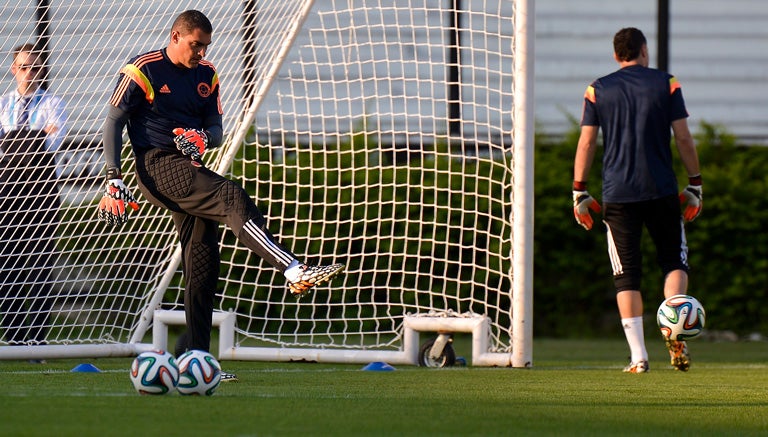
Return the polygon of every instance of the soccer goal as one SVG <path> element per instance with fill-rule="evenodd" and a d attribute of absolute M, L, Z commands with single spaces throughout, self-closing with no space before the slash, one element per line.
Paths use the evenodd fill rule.
<path fill-rule="evenodd" d="M 221 292 L 214 317 L 219 359 L 344 362 L 420 363 L 422 358 L 439 359 L 450 333 L 471 333 L 473 365 L 527 367 L 532 365 L 533 83 L 533 0 L 241 1 L 202 0 L 194 3 L 214 24 L 213 42 L 207 55 L 219 72 L 224 111 L 225 144 L 204 156 L 209 167 L 239 182 L 257 201 L 274 235 L 300 257 L 311 263 L 341 262 L 347 265 L 345 274 L 298 301 L 287 293 L 284 277 L 239 244 L 229 229 L 222 228 Z M 41 176 L 0 199 L 2 253 L 0 359 L 128 356 L 156 347 L 169 348 L 169 332 L 184 324 L 180 253 L 170 216 L 140 198 L 126 144 L 123 171 L 126 183 L 137 195 L 142 209 L 123 227 L 112 230 L 97 220 L 96 209 L 103 183 L 100 131 L 118 71 L 133 55 L 166 46 L 172 21 L 181 11 L 176 3 L 158 0 L 95 2 L 42 0 L 0 3 L 0 63 L 9 69 L 14 48 L 25 43 L 37 44 L 46 65 L 48 90 L 65 100 L 68 116 L 66 137 Z M 51 203 L 45 201 L 34 183 L 56 187 L 55 218 L 50 217 Z M 40 233 L 29 232 L 44 225 L 55 229 L 48 245 L 39 245 Z M 29 158 L 14 174 L 34 174 L 36 160 Z M 12 75 L 3 75 L 1 92 L 11 92 L 16 85 Z M 0 178 L 3 190 L 14 185 L 13 178 Z M 3 166 L 13 150 L 3 150 Z"/>

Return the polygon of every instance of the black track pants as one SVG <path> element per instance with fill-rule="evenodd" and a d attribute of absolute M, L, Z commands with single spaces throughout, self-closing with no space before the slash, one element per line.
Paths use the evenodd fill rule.
<path fill-rule="evenodd" d="M 295 258 L 293 254 L 278 243 L 266 227 L 266 221 L 249 195 L 236 183 L 210 170 L 175 151 L 154 149 L 136 153 L 136 169 L 141 192 L 152 204 L 170 211 L 181 242 L 185 288 L 184 300 L 188 333 L 188 349 L 209 350 L 215 294 L 217 289 L 220 260 L 219 247 L 219 223 L 226 223 L 244 244 L 272 266 L 283 272 Z"/>

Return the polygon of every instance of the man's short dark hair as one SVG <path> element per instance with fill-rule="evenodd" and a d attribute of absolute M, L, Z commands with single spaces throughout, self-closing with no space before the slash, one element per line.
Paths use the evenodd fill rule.
<path fill-rule="evenodd" d="M 639 29 L 632 27 L 620 29 L 615 35 L 613 41 L 614 51 L 619 61 L 625 61 L 623 62 L 634 60 L 640 56 L 642 47 L 648 43 L 643 33 Z"/>
<path fill-rule="evenodd" d="M 197 10 L 187 10 L 180 14 L 175 20 L 172 26 L 172 30 L 176 30 L 183 35 L 190 33 L 196 29 L 199 29 L 205 33 L 212 34 L 213 30 L 212 25 L 208 18 L 201 12 Z"/>

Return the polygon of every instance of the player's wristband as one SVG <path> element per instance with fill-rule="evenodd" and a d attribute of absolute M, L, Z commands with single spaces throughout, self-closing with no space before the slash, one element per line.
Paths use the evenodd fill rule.
<path fill-rule="evenodd" d="M 586 191 L 587 183 L 583 181 L 578 181 L 574 180 L 573 183 L 573 190 L 576 191 Z"/>
<path fill-rule="evenodd" d="M 107 169 L 106 178 L 108 180 L 118 179 L 122 179 L 121 169 L 115 167 L 111 167 Z"/>
<path fill-rule="evenodd" d="M 702 178 L 701 174 L 696 174 L 698 175 L 690 176 L 688 177 L 689 181 L 689 185 L 698 186 L 702 185 Z"/>

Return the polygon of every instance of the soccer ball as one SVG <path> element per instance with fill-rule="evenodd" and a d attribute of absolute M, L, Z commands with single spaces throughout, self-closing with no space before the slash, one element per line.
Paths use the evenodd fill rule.
<path fill-rule="evenodd" d="M 705 310 L 698 300 L 692 296 L 688 295 L 675 295 L 664 300 L 657 311 L 657 323 L 665 339 L 679 341 L 690 340 L 700 335 L 705 325 Z"/>
<path fill-rule="evenodd" d="M 219 385 L 221 377 L 221 368 L 219 362 L 210 353 L 200 350 L 190 350 L 178 357 L 178 363 L 180 375 L 177 390 L 183 395 L 203 395 L 208 396 L 213 395 Z"/>
<path fill-rule="evenodd" d="M 179 369 L 177 366 L 175 358 L 170 353 L 160 350 L 149 351 L 144 352 L 137 356 L 132 363 L 130 371 L 130 378 L 137 392 L 141 394 L 147 394 L 158 395 L 168 393 L 175 389 L 179 380 Z"/>

